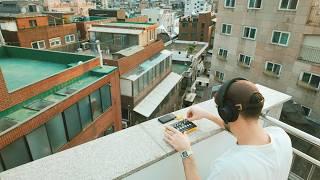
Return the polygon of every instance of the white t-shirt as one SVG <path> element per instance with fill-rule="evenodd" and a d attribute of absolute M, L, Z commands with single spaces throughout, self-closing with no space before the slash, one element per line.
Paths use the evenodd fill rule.
<path fill-rule="evenodd" d="M 289 137 L 284 130 L 278 127 L 267 127 L 265 129 L 269 135 L 271 139 L 271 143 L 264 145 L 237 145 L 233 148 L 224 153 L 224 154 L 212 163 L 211 172 L 207 179 L 210 180 L 277 180 L 287 180 L 289 173 L 292 161 L 292 148 L 291 141 Z"/>

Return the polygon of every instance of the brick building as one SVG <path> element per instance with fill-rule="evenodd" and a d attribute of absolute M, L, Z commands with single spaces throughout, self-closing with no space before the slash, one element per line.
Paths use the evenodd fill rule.
<path fill-rule="evenodd" d="M 179 34 L 178 39 L 180 40 L 193 41 L 210 42 L 212 31 L 212 17 L 211 12 L 201 12 L 197 15 L 185 16 L 180 18 L 179 23 Z"/>
<path fill-rule="evenodd" d="M 76 24 L 66 24 L 54 26 L 49 26 L 48 17 L 49 16 L 45 15 L 34 13 L 29 13 L 25 14 L 9 15 L 4 14 L 0 14 L 0 24 L 2 33 L 6 43 L 9 45 L 12 45 L 37 49 L 48 49 L 66 45 L 77 41 L 77 29 Z"/>
<path fill-rule="evenodd" d="M 244 0 L 238 0 L 236 1 L 226 1 L 219 3 L 218 8 L 217 21 L 213 52 L 212 67 L 212 81 L 221 82 L 236 77 L 241 76 L 250 80 L 291 95 L 296 102 L 301 104 L 307 118 L 320 123 L 319 119 L 320 115 L 320 97 L 319 93 L 320 87 L 320 7 L 319 0 L 306 0 L 294 1 L 278 0 L 262 1 L 254 0 L 249 3 Z"/>
<path fill-rule="evenodd" d="M 23 48 L 6 46 L 0 46 L 0 118 L 0 171 L 9 169 L 92 140 L 122 128 L 121 121 L 119 73 L 116 67 L 108 66 L 100 66 L 99 58 L 88 56 L 65 53 L 27 49 Z"/>

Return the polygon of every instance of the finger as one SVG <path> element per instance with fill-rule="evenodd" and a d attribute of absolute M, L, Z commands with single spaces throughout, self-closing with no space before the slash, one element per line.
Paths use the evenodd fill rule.
<path fill-rule="evenodd" d="M 166 128 L 171 131 L 175 133 L 182 133 L 180 131 L 170 126 L 167 126 Z"/>
<path fill-rule="evenodd" d="M 166 133 L 172 136 L 172 135 L 176 134 L 170 130 L 167 130 L 166 128 L 165 133 Z"/>
<path fill-rule="evenodd" d="M 164 137 L 164 139 L 167 143 L 172 144 L 172 140 L 168 139 L 169 138 Z"/>
<path fill-rule="evenodd" d="M 170 134 L 166 133 L 164 135 L 165 138 L 172 140 L 172 136 Z"/>

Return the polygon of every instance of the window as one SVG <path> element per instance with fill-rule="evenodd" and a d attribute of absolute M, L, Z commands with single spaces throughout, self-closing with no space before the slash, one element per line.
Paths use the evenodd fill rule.
<path fill-rule="evenodd" d="M 272 36 L 272 44 L 276 44 L 282 46 L 288 46 L 288 44 L 290 36 L 290 32 L 276 31 L 274 29 Z"/>
<path fill-rule="evenodd" d="M 165 67 L 164 62 L 165 61 L 161 61 L 160 64 L 160 73 L 161 75 L 164 71 L 164 65 Z"/>
<path fill-rule="evenodd" d="M 108 108 L 112 106 L 111 92 L 111 88 L 110 85 L 104 85 L 104 86 L 100 88 L 101 95 L 102 105 L 103 111 L 107 110 Z"/>
<path fill-rule="evenodd" d="M 310 116 L 310 115 L 312 111 L 312 109 L 306 106 L 301 105 L 303 112 L 305 116 Z"/>
<path fill-rule="evenodd" d="M 249 27 L 245 26 L 243 31 L 243 35 L 242 37 L 246 39 L 255 40 L 256 36 L 257 28 L 253 27 Z"/>
<path fill-rule="evenodd" d="M 34 27 L 38 26 L 37 25 L 37 21 L 35 20 L 29 20 L 29 24 L 31 28 Z"/>
<path fill-rule="evenodd" d="M 239 61 L 238 61 L 240 65 L 247 67 L 250 67 L 252 59 L 252 57 L 242 54 L 240 54 L 239 57 Z"/>
<path fill-rule="evenodd" d="M 29 146 L 31 155 L 33 160 L 39 159 L 46 156 L 50 155 L 52 153 L 47 133 L 45 126 L 40 126 L 40 127 L 32 131 L 30 134 L 26 135 L 26 139 Z"/>
<path fill-rule="evenodd" d="M 222 26 L 221 33 L 226 35 L 230 35 L 232 30 L 232 25 L 230 24 L 222 24 Z"/>
<path fill-rule="evenodd" d="M 224 7 L 227 8 L 234 8 L 235 6 L 235 0 L 225 0 L 224 3 Z"/>
<path fill-rule="evenodd" d="M 66 126 L 67 130 L 68 139 L 70 140 L 76 136 L 77 134 L 81 132 L 81 127 L 79 113 L 78 108 L 76 104 L 75 104 L 68 108 L 63 112 Z"/>
<path fill-rule="evenodd" d="M 307 72 L 302 72 L 304 73 L 301 73 L 299 80 L 304 83 L 313 88 L 318 89 L 320 88 L 320 75 L 315 74 Z"/>
<path fill-rule="evenodd" d="M 197 23 L 195 22 L 193 22 L 192 25 L 193 28 L 197 28 Z"/>
<path fill-rule="evenodd" d="M 280 64 L 274 63 L 267 61 L 265 65 L 265 72 L 271 75 L 278 77 L 280 76 L 282 65 Z"/>
<path fill-rule="evenodd" d="M 36 5 L 29 5 L 29 12 L 37 12 L 37 10 Z"/>
<path fill-rule="evenodd" d="M 80 115 L 81 124 L 83 129 L 89 125 L 92 121 L 92 114 L 91 110 L 89 97 L 88 96 L 84 98 L 78 102 L 78 106 Z"/>
<path fill-rule="evenodd" d="M 3 160 L 4 165 L 6 169 L 14 168 L 14 167 L 27 163 L 31 161 L 31 158 L 28 151 L 27 145 L 24 138 L 21 138 L 17 140 L 9 145 L 5 147 L 1 150 L 1 156 Z"/>
<path fill-rule="evenodd" d="M 138 94 L 143 91 L 143 87 L 144 89 L 143 84 L 143 78 L 141 75 L 138 80 L 139 86 L 138 85 L 139 89 L 139 93 Z"/>
<path fill-rule="evenodd" d="M 45 126 L 46 126 L 48 136 L 52 149 L 53 152 L 57 152 L 63 145 L 67 143 L 67 139 L 66 137 L 62 114 L 61 113 L 57 115 L 54 118 L 47 122 Z"/>
<path fill-rule="evenodd" d="M 149 18 L 149 22 L 153 21 L 152 20 L 152 18 Z"/>
<path fill-rule="evenodd" d="M 297 8 L 298 0 L 281 0 L 280 2 L 279 9 L 282 10 L 296 10 Z"/>
<path fill-rule="evenodd" d="M 143 88 L 146 88 L 148 84 L 148 80 L 147 73 L 145 73 L 142 75 L 143 81 Z"/>
<path fill-rule="evenodd" d="M 134 97 L 138 95 L 139 94 L 138 81 L 139 80 L 135 80 L 134 82 L 133 80 L 133 93 Z"/>
<path fill-rule="evenodd" d="M 183 28 L 187 28 L 188 27 L 188 23 L 187 22 L 183 22 L 182 25 Z"/>
<path fill-rule="evenodd" d="M 260 9 L 261 8 L 262 0 L 248 0 L 248 8 L 251 9 Z"/>
<path fill-rule="evenodd" d="M 37 49 L 45 49 L 46 48 L 45 43 L 45 41 L 43 40 L 39 41 L 36 41 L 31 43 L 32 48 Z"/>
<path fill-rule="evenodd" d="M 205 28 L 205 23 L 201 23 L 201 27 L 202 29 Z"/>
<path fill-rule="evenodd" d="M 221 71 L 216 71 L 215 74 L 215 79 L 221 82 L 224 80 L 224 73 L 220 72 Z"/>
<path fill-rule="evenodd" d="M 61 39 L 62 38 L 59 37 L 55 38 L 49 39 L 50 47 L 60 46 L 61 44 Z"/>
<path fill-rule="evenodd" d="M 221 58 L 226 59 L 228 55 L 228 50 L 227 50 L 220 48 L 219 47 L 218 56 Z"/>
<path fill-rule="evenodd" d="M 90 99 L 92 111 L 93 119 L 94 121 L 102 112 L 102 110 L 101 101 L 99 89 L 97 90 L 90 95 Z"/>
<path fill-rule="evenodd" d="M 75 42 L 75 35 L 73 34 L 69 35 L 66 35 L 65 38 L 65 43 L 70 43 Z"/>

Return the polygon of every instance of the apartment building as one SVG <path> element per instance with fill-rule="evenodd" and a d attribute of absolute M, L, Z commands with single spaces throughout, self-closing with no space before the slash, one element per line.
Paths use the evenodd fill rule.
<path fill-rule="evenodd" d="M 65 24 L 53 26 L 49 26 L 49 21 L 47 15 L 35 13 L 15 14 L 0 14 L 0 25 L 2 33 L 6 43 L 9 45 L 19 46 L 24 47 L 38 49 L 46 49 L 55 48 L 73 43 L 75 43 L 77 39 L 77 29 L 76 24 Z"/>
<path fill-rule="evenodd" d="M 9 46 L 0 46 L 0 153 L 0 171 L 4 171 L 15 167 L 67 149 L 100 137 L 112 132 L 117 131 L 122 129 L 120 99 L 119 73 L 116 67 L 108 66 L 100 66 L 99 58 L 75 54 L 31 49 Z"/>
<path fill-rule="evenodd" d="M 181 17 L 179 20 L 179 34 L 178 39 L 180 40 L 193 41 L 210 42 L 212 31 L 212 16 L 211 12 L 201 12 L 197 15 L 193 15 Z"/>
<path fill-rule="evenodd" d="M 0 13 L 8 13 L 15 14 L 24 13 L 28 13 L 41 12 L 43 9 L 43 7 L 40 1 L 36 1 L 20 0 L 15 0 L 17 1 L 11 0 L 7 0 L 5 1 L 1 1 L 0 6 Z"/>
<path fill-rule="evenodd" d="M 96 24 L 92 26 L 89 30 L 90 36 L 90 41 L 94 43 L 96 40 L 100 40 L 101 44 L 101 49 L 108 52 L 113 53 L 129 47 L 137 45 L 142 46 L 146 46 L 156 41 L 157 37 L 156 30 L 158 24 L 148 23 L 122 22 L 111 22 L 113 23 Z"/>
<path fill-rule="evenodd" d="M 43 2 L 44 8 L 45 10 L 55 12 L 73 12 L 77 15 L 84 16 L 88 16 L 89 14 L 89 9 L 95 9 L 96 7 L 95 1 L 89 0 L 44 0 L 44 4 Z"/>
<path fill-rule="evenodd" d="M 198 12 L 210 11 L 211 13 L 212 9 L 212 4 L 211 4 L 206 0 L 186 0 L 185 3 L 184 10 L 184 14 L 185 16 L 196 15 L 200 13 Z"/>
<path fill-rule="evenodd" d="M 319 0 L 226 0 L 218 4 L 218 11 L 212 63 L 212 79 L 216 82 L 221 82 L 239 76 L 246 78 L 285 93 L 292 95 L 294 100 L 302 105 L 306 115 L 320 123 L 320 96 L 319 94 L 320 86 L 320 5 Z"/>

